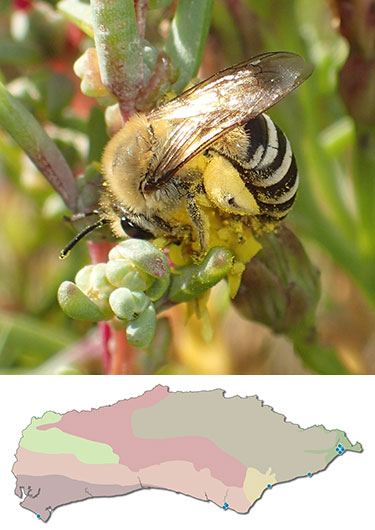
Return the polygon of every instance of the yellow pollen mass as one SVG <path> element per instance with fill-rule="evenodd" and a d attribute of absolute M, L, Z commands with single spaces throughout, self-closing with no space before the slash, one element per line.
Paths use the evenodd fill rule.
<path fill-rule="evenodd" d="M 259 214 L 259 208 L 254 197 L 246 187 L 244 182 L 236 169 L 230 162 L 220 155 L 215 155 L 210 161 L 205 170 L 203 176 L 204 186 L 209 199 L 220 209 L 227 213 L 243 215 L 255 215 Z"/>

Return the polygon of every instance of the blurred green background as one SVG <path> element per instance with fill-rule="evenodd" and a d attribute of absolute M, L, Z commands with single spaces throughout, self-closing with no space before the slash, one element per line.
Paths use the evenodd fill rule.
<path fill-rule="evenodd" d="M 315 65 L 314 75 L 296 91 L 270 111 L 270 115 L 289 137 L 297 159 L 300 173 L 300 189 L 295 207 L 285 223 L 298 235 L 311 259 L 321 271 L 322 295 L 318 310 L 317 327 L 321 341 L 333 347 L 346 370 L 351 373 L 375 373 L 375 334 L 372 307 L 375 296 L 374 204 L 375 180 L 375 108 L 374 25 L 370 23 L 370 1 L 346 2 L 353 7 L 349 13 L 342 8 L 343 2 L 318 0 L 214 0 L 210 29 L 198 76 L 202 79 L 222 68 L 263 52 L 284 50 L 296 52 Z M 56 291 L 62 280 L 73 280 L 76 272 L 89 261 L 86 242 L 77 245 L 67 261 L 58 261 L 59 252 L 74 234 L 61 217 L 69 212 L 61 199 L 7 133 L 0 126 L 0 274 L 0 373 L 101 373 L 99 332 L 89 323 L 74 321 L 64 316 L 56 301 Z M 0 81 L 31 111 L 63 153 L 76 177 L 82 175 L 89 164 L 98 160 L 106 138 L 103 110 L 96 101 L 81 94 L 79 80 L 73 72 L 73 63 L 93 42 L 55 9 L 56 2 L 4 1 L 0 2 Z M 157 353 L 138 352 L 137 371 L 141 373 L 311 373 L 293 350 L 291 343 L 264 326 L 244 320 L 230 305 L 225 285 L 220 284 L 213 290 L 209 308 L 215 332 L 212 342 L 207 345 L 201 337 L 199 322 L 192 318 L 186 326 L 184 306 L 178 306 L 168 311 L 172 332 L 171 345 L 161 344 Z M 149 10 L 145 38 L 159 47 L 168 31 L 177 2 L 155 1 L 156 9 Z"/>

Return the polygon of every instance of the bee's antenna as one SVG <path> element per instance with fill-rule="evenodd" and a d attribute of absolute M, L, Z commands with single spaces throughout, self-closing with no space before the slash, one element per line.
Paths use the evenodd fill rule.
<path fill-rule="evenodd" d="M 74 237 L 59 254 L 59 258 L 62 260 L 66 258 L 73 247 L 84 237 L 89 233 L 109 222 L 107 219 L 100 219 L 91 225 L 87 226 Z"/>

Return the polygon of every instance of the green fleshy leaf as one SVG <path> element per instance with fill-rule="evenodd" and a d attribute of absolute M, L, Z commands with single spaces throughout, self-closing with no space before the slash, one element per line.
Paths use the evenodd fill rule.
<path fill-rule="evenodd" d="M 43 59 L 41 54 L 39 50 L 34 46 L 29 44 L 9 41 L 2 41 L 0 48 L 0 65 L 27 66 L 40 63 Z"/>
<path fill-rule="evenodd" d="M 108 294 L 112 292 L 113 286 L 110 284 L 106 275 L 106 263 L 99 263 L 94 265 L 91 276 L 91 285 L 92 290 L 97 292 L 101 294 Z"/>
<path fill-rule="evenodd" d="M 109 252 L 109 260 L 129 260 L 139 269 L 152 277 L 160 279 L 168 277 L 170 271 L 168 262 L 164 253 L 151 243 L 147 241 L 138 239 L 129 239 L 120 243 Z"/>
<path fill-rule="evenodd" d="M 54 188 L 60 193 L 68 207 L 74 212 L 76 208 L 76 194 L 74 178 L 70 169 L 61 153 L 36 120 L 31 113 L 26 110 L 22 104 L 7 91 L 4 85 L 0 82 L 0 123 L 21 147 L 26 153 Z"/>
<path fill-rule="evenodd" d="M 143 293 L 137 292 L 133 292 L 126 287 L 122 287 L 114 290 L 109 297 L 109 303 L 116 316 L 120 319 L 130 321 L 136 319 L 147 308 L 150 303 L 150 299 Z"/>
<path fill-rule="evenodd" d="M 48 76 L 46 84 L 46 102 L 49 115 L 51 120 L 54 121 L 60 116 L 62 112 L 70 103 L 74 94 L 74 86 L 71 80 L 66 76 L 62 74 L 54 72 L 51 72 Z"/>
<path fill-rule="evenodd" d="M 137 347 L 147 347 L 151 342 L 154 336 L 156 327 L 156 312 L 152 302 L 142 313 L 137 319 L 131 321 L 127 327 L 126 332 L 127 339 L 130 345 Z"/>
<path fill-rule="evenodd" d="M 124 260 L 111 260 L 106 263 L 106 275 L 111 284 L 117 287 L 126 287 L 134 291 L 144 291 L 152 285 L 154 279 L 141 271 L 138 271 L 134 265 L 130 261 Z"/>
<path fill-rule="evenodd" d="M 111 294 L 109 298 L 109 303 L 114 314 L 120 319 L 130 321 L 134 314 L 134 299 L 132 293 L 127 287 L 122 287 L 114 290 Z"/>
<path fill-rule="evenodd" d="M 120 108 L 131 114 L 134 110 L 134 102 L 140 83 L 142 71 L 141 64 L 142 55 L 134 6 L 134 0 L 113 0 L 109 3 L 98 0 L 91 0 L 92 17 L 96 46 L 101 75 L 104 84 L 119 100 Z"/>
<path fill-rule="evenodd" d="M 157 318 L 157 322 L 155 334 L 149 346 L 144 349 L 140 349 L 137 353 L 137 362 L 141 369 L 141 374 L 153 374 L 157 370 L 161 369 L 167 362 L 167 357 L 172 335 L 172 331 L 169 319 L 165 317 Z"/>
<path fill-rule="evenodd" d="M 91 264 L 85 266 L 77 272 L 77 273 L 75 277 L 75 281 L 77 285 L 83 292 L 87 292 L 90 288 L 91 282 L 91 277 L 94 266 L 95 265 Z"/>
<path fill-rule="evenodd" d="M 45 58 L 60 57 L 63 53 L 66 43 L 66 21 L 63 16 L 54 9 L 54 7 L 45 2 L 34 2 L 31 10 L 15 10 L 12 15 L 11 28 L 11 34 L 14 39 L 27 45 L 31 44 L 39 48 Z"/>
<path fill-rule="evenodd" d="M 84 374 L 83 370 L 73 365 L 64 365 L 60 367 L 55 371 L 54 375 L 82 375 Z"/>
<path fill-rule="evenodd" d="M 57 3 L 57 8 L 68 20 L 72 22 L 87 35 L 92 38 L 94 38 L 94 32 L 91 19 L 91 10 L 90 5 L 84 2 L 77 0 L 64 0 Z"/>
<path fill-rule="evenodd" d="M 58 290 L 58 301 L 65 314 L 71 318 L 96 322 L 104 319 L 104 315 L 97 305 L 93 302 L 72 282 L 64 281 L 60 286 Z"/>
<path fill-rule="evenodd" d="M 227 275 L 232 266 L 233 260 L 233 256 L 229 250 L 221 247 L 212 247 L 203 262 L 198 265 L 189 265 L 179 268 L 176 274 L 172 275 L 170 291 L 169 292 L 169 299 L 174 302 L 184 302 L 200 296 L 203 292 L 212 287 Z"/>
<path fill-rule="evenodd" d="M 213 0 L 179 0 L 166 43 L 165 50 L 171 59 L 174 66 L 180 73 L 179 77 L 173 88 L 177 93 L 181 92 L 197 73 L 201 60 L 210 25 L 213 4 Z"/>
<path fill-rule="evenodd" d="M 166 291 L 168 289 L 170 282 L 170 276 L 168 276 L 168 277 L 160 279 L 155 279 L 155 280 L 149 289 L 146 290 L 145 293 L 151 300 L 152 301 L 156 301 L 160 299 Z"/>
<path fill-rule="evenodd" d="M 0 12 L 8 8 L 12 2 L 12 0 L 0 0 Z"/>
<path fill-rule="evenodd" d="M 130 272 L 134 270 L 134 266 L 131 262 L 124 260 L 109 260 L 106 264 L 106 274 L 108 279 L 110 283 L 116 287 L 126 287 L 130 288 L 131 287 L 123 283 L 124 277 Z"/>
<path fill-rule="evenodd" d="M 77 339 L 76 335 L 67 329 L 63 330 L 57 328 L 46 321 L 42 321 L 36 318 L 14 314 L 0 314 L 0 365 L 1 369 L 19 366 L 28 367 L 38 366 L 42 362 L 49 358 L 53 354 L 66 347 Z"/>

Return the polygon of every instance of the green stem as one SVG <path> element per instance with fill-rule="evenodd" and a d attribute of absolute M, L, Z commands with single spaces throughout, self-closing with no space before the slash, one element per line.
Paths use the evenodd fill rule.
<path fill-rule="evenodd" d="M 354 150 L 353 182 L 358 214 L 359 230 L 359 245 L 364 254 L 374 261 L 375 249 L 375 240 L 373 231 L 375 226 L 375 207 L 374 203 L 375 191 L 375 176 L 374 172 L 375 164 L 375 126 L 366 127 L 357 126 L 357 141 Z"/>
<path fill-rule="evenodd" d="M 332 222 L 314 199 L 310 189 L 309 183 L 305 182 L 303 191 L 298 195 L 299 207 L 294 210 L 293 217 L 299 229 L 308 237 L 315 240 L 324 248 L 325 248 L 334 261 L 342 266 L 357 283 L 370 303 L 373 302 L 375 294 L 374 289 L 373 276 L 374 272 L 371 260 L 364 260 L 362 253 L 359 252 L 357 238 L 350 239 L 343 231 Z"/>
<path fill-rule="evenodd" d="M 349 373 L 339 358 L 334 350 L 324 346 L 315 341 L 312 342 L 295 340 L 293 342 L 295 350 L 306 366 L 318 374 L 325 375 L 344 375 Z"/>
<path fill-rule="evenodd" d="M 326 210 L 334 223 L 339 225 L 348 238 L 354 239 L 356 235 L 355 224 L 353 217 L 344 200 L 340 192 L 340 183 L 335 176 L 335 169 L 331 160 L 319 146 L 316 140 L 319 133 L 315 111 L 315 105 L 318 106 L 318 101 L 314 102 L 314 94 L 318 93 L 317 88 L 314 84 L 314 79 L 312 79 L 309 85 L 302 88 L 298 94 L 304 113 L 305 133 L 303 136 L 304 140 L 301 146 L 304 155 L 305 169 L 304 175 L 308 177 L 310 182 L 310 190 L 313 194 L 316 202 L 321 204 L 320 210 Z"/>

